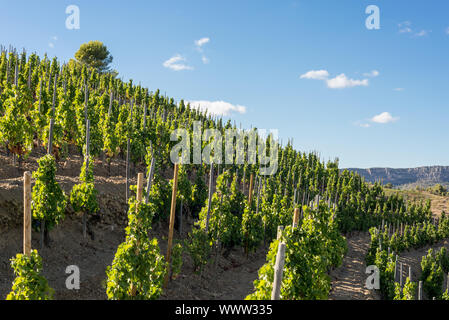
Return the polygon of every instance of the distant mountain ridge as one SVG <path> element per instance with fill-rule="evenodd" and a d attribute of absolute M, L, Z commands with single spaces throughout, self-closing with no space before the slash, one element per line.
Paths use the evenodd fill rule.
<path fill-rule="evenodd" d="M 426 167 L 396 169 L 392 168 L 372 168 L 368 169 L 348 168 L 347 170 L 359 173 L 361 176 L 365 177 L 365 180 L 370 182 L 381 181 L 385 184 L 390 183 L 396 186 L 400 186 L 407 185 L 414 186 L 418 185 L 424 187 L 432 186 L 436 184 L 449 185 L 449 166 L 425 166 Z"/>

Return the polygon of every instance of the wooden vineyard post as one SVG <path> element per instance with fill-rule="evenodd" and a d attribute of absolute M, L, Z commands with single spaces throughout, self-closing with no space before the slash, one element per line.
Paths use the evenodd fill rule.
<path fill-rule="evenodd" d="M 30 90 L 31 88 L 31 63 L 30 63 L 28 72 L 28 76 L 27 85 Z"/>
<path fill-rule="evenodd" d="M 55 109 L 56 99 L 57 83 L 57 74 L 55 74 L 54 87 L 52 103 L 52 117 L 55 117 Z"/>
<path fill-rule="evenodd" d="M 53 135 L 54 119 L 50 119 L 49 135 L 48 139 L 47 154 L 52 154 L 52 149 Z"/>
<path fill-rule="evenodd" d="M 39 100 L 38 105 L 38 112 L 40 115 L 41 111 L 42 95 L 43 85 L 43 78 L 40 82 Z"/>
<path fill-rule="evenodd" d="M 143 192 L 143 173 L 138 173 L 137 186 L 137 191 L 136 198 L 139 204 L 142 200 Z M 131 283 L 131 291 L 130 295 L 133 297 L 135 297 L 137 293 L 137 288 L 135 284 L 133 283 Z M 140 254 L 139 253 L 139 249 L 137 248 L 135 252 L 136 255 Z M 139 240 L 137 240 L 137 247 L 139 247 Z M 136 212 L 138 209 L 138 207 L 136 207 Z"/>
<path fill-rule="evenodd" d="M 284 227 L 282 226 L 278 226 L 277 233 L 277 240 L 279 240 L 281 238 L 282 234 L 283 230 L 284 232 Z"/>
<path fill-rule="evenodd" d="M 283 272 L 285 255 L 286 244 L 284 243 L 280 243 L 278 247 L 278 249 L 274 271 L 274 278 L 272 292 L 271 296 L 271 300 L 279 300 L 280 298 L 280 291 L 281 289 Z"/>
<path fill-rule="evenodd" d="M 449 295 L 449 272 L 447 275 L 447 289 Z"/>
<path fill-rule="evenodd" d="M 14 85 L 17 87 L 18 85 L 18 72 L 19 74 L 18 67 L 18 60 L 16 60 L 15 71 Z"/>
<path fill-rule="evenodd" d="M 294 229 L 298 226 L 299 220 L 299 208 L 295 208 L 294 213 L 293 223 L 292 228 Z"/>
<path fill-rule="evenodd" d="M 182 229 L 183 215 L 182 216 L 183 208 L 183 199 L 181 199 L 180 205 L 179 222 L 179 234 L 181 237 L 182 233 Z"/>
<path fill-rule="evenodd" d="M 53 134 L 54 123 L 54 119 L 50 119 L 49 135 L 48 139 L 47 154 L 52 154 L 52 150 Z M 44 218 L 41 222 L 40 228 L 41 230 L 41 236 L 40 240 L 41 250 L 43 249 L 44 245 L 45 225 L 45 221 Z"/>
<path fill-rule="evenodd" d="M 398 263 L 398 257 L 396 254 L 395 259 L 395 265 L 394 278 L 394 282 L 397 282 L 397 277 L 398 279 L 397 275 Z"/>
<path fill-rule="evenodd" d="M 254 180 L 254 175 L 255 174 L 251 173 L 250 180 L 250 185 L 249 189 L 248 202 L 251 209 L 252 199 L 253 188 Z"/>
<path fill-rule="evenodd" d="M 152 182 L 155 166 L 155 161 L 153 155 L 152 158 L 150 168 L 150 172 L 148 176 L 147 186 L 145 202 L 147 205 L 149 201 L 150 189 L 151 191 Z"/>
<path fill-rule="evenodd" d="M 254 178 L 253 173 L 251 173 L 250 182 L 250 184 L 248 196 L 249 197 L 248 202 L 250 212 L 251 212 L 252 204 L 252 198 Z M 248 247 L 248 243 L 249 242 L 245 241 L 246 242 L 244 250 L 246 254 L 246 255 L 248 259 L 249 252 Z M 248 240 L 248 233 L 246 232 L 244 236 L 246 240 L 247 238 Z"/>
<path fill-rule="evenodd" d="M 10 60 L 12 59 L 8 59 L 8 61 L 6 73 L 6 79 L 7 83 L 9 83 L 10 69 L 11 65 L 11 61 Z"/>
<path fill-rule="evenodd" d="M 89 155 L 90 149 L 89 151 L 90 139 L 90 121 L 89 118 L 86 122 L 86 151 L 85 149 L 86 155 L 86 166 L 85 170 L 86 178 L 88 177 L 89 173 Z M 83 238 L 86 239 L 87 235 L 87 216 L 86 212 L 83 212 L 83 219 L 82 217 L 83 223 Z"/>
<path fill-rule="evenodd" d="M 147 106 L 145 102 L 144 105 L 144 110 L 143 125 L 143 129 L 145 132 L 146 128 L 147 114 Z"/>
<path fill-rule="evenodd" d="M 246 168 L 244 168 L 243 173 L 242 189 L 242 193 L 245 194 L 245 190 L 246 178 Z"/>
<path fill-rule="evenodd" d="M 86 125 L 86 161 L 86 177 L 87 175 L 89 165 L 89 161 L 90 145 L 90 120 L 87 120 Z"/>
<path fill-rule="evenodd" d="M 130 140 L 128 137 L 127 141 L 127 145 L 126 162 L 126 201 L 128 204 L 129 194 L 129 174 L 130 176 L 129 168 L 130 150 Z"/>
<path fill-rule="evenodd" d="M 262 186 L 261 179 L 263 178 L 259 177 L 259 182 L 257 188 L 257 193 L 256 210 L 256 215 L 258 214 L 259 210 L 259 202 L 260 198 L 261 184 Z"/>
<path fill-rule="evenodd" d="M 207 234 L 208 230 L 210 217 L 211 206 L 212 196 L 212 192 L 213 174 L 213 163 L 211 163 L 210 170 L 209 185 L 208 204 L 208 208 L 207 213 L 205 230 Z"/>
<path fill-rule="evenodd" d="M 84 100 L 85 107 L 84 105 L 85 109 L 85 122 L 87 122 L 88 114 L 88 91 L 87 80 L 85 80 L 85 102 Z"/>
<path fill-rule="evenodd" d="M 138 173 L 137 186 L 137 200 L 139 203 L 142 202 L 143 194 L 143 186 L 144 174 L 142 173 Z"/>
<path fill-rule="evenodd" d="M 28 256 L 30 256 L 31 250 L 31 173 L 28 171 L 24 173 L 24 215 L 23 238 L 23 253 Z"/>
<path fill-rule="evenodd" d="M 111 89 L 110 95 L 110 99 L 108 111 L 108 118 L 112 117 L 111 116 L 112 110 L 113 97 L 113 93 Z"/>
<path fill-rule="evenodd" d="M 418 300 L 423 300 L 422 291 L 422 281 L 419 281 L 418 292 Z"/>
<path fill-rule="evenodd" d="M 173 232 L 175 219 L 176 207 L 177 184 L 178 182 L 178 164 L 175 164 L 174 171 L 174 175 L 171 206 L 170 218 L 169 233 L 167 252 L 166 260 L 167 262 L 167 272 L 165 276 L 164 283 L 164 287 L 166 287 L 167 286 L 170 275 L 171 267 L 171 253 L 173 238 Z"/>

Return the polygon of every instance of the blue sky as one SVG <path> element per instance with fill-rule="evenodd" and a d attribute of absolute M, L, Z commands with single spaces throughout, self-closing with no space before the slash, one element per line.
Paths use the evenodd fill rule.
<path fill-rule="evenodd" d="M 26 49 L 65 61 L 71 58 L 82 43 L 92 40 L 104 41 L 114 57 L 113 66 L 126 81 L 130 78 L 154 91 L 158 89 L 177 100 L 199 101 L 222 112 L 229 112 L 229 116 L 245 127 L 253 126 L 266 129 L 277 129 L 284 142 L 293 136 L 295 148 L 305 151 L 317 150 L 325 160 L 339 156 L 341 167 L 413 167 L 429 165 L 449 165 L 448 130 L 449 102 L 449 1 L 353 1 L 348 0 L 248 1 L 51 1 L 0 1 L 0 43 Z M 365 25 L 367 5 L 377 5 L 380 10 L 380 30 L 368 30 Z M 80 8 L 80 30 L 66 29 L 66 6 L 74 4 Z"/>

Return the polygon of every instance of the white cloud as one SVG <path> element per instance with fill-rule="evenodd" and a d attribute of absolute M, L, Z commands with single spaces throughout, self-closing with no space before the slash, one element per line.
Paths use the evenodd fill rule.
<path fill-rule="evenodd" d="M 186 58 L 178 54 L 177 54 L 163 63 L 163 66 L 170 69 L 175 71 L 188 70 L 193 70 L 194 68 L 183 63 L 181 63 L 186 61 Z"/>
<path fill-rule="evenodd" d="M 367 123 L 362 123 L 358 125 L 363 128 L 367 128 L 371 127 L 371 125 Z"/>
<path fill-rule="evenodd" d="M 413 36 L 416 37 L 423 37 L 428 35 L 431 31 L 422 29 L 421 31 L 417 32 L 414 31 L 411 27 L 412 23 L 410 21 L 406 21 L 398 24 L 399 29 L 399 33 L 413 33 Z"/>
<path fill-rule="evenodd" d="M 209 114 L 219 115 L 223 116 L 227 116 L 234 112 L 242 114 L 246 114 L 246 107 L 241 105 L 234 105 L 230 103 L 222 101 L 211 101 L 202 100 L 198 101 L 188 101 L 192 107 L 200 110 L 201 111 L 205 111 L 207 110 Z"/>
<path fill-rule="evenodd" d="M 329 75 L 328 71 L 324 70 L 312 70 L 300 76 L 301 79 L 309 79 L 320 80 L 324 80 L 328 79 Z"/>
<path fill-rule="evenodd" d="M 428 35 L 429 31 L 423 30 L 419 31 L 421 32 L 415 33 L 415 36 L 420 37 L 422 37 Z"/>
<path fill-rule="evenodd" d="M 328 88 L 335 89 L 339 89 L 352 87 L 359 86 L 369 86 L 369 79 L 358 80 L 347 78 L 345 74 L 343 73 L 339 75 L 334 78 L 329 79 L 329 72 L 326 70 L 312 70 L 300 76 L 301 79 L 322 80 L 326 82 Z M 379 75 L 379 71 L 375 70 L 368 74 L 371 78 Z"/>
<path fill-rule="evenodd" d="M 58 37 L 57 36 L 53 36 L 52 39 L 52 40 L 57 41 L 58 39 Z"/>
<path fill-rule="evenodd" d="M 195 45 L 198 47 L 202 47 L 205 44 L 209 42 L 210 42 L 210 38 L 206 37 L 202 38 L 198 40 L 195 41 Z"/>
<path fill-rule="evenodd" d="M 402 91 L 405 89 L 403 88 L 399 88 L 401 87 L 393 89 L 395 91 Z"/>
<path fill-rule="evenodd" d="M 196 46 L 196 50 L 202 54 L 201 61 L 202 59 L 203 64 L 207 64 L 209 63 L 209 59 L 203 54 L 203 50 L 202 46 L 210 42 L 210 38 L 206 37 L 200 39 L 199 40 L 195 40 L 194 42 Z"/>
<path fill-rule="evenodd" d="M 357 80 L 347 78 L 345 74 L 342 73 L 334 78 L 326 80 L 328 88 L 335 89 L 340 89 L 358 86 L 368 86 L 369 84 L 369 79 Z"/>
<path fill-rule="evenodd" d="M 366 73 L 362 74 L 366 77 L 374 77 L 372 78 L 379 76 L 380 73 L 378 72 L 380 71 L 374 70 L 372 71 L 368 73 Z"/>
<path fill-rule="evenodd" d="M 371 119 L 371 121 L 377 123 L 384 124 L 397 121 L 398 119 L 399 121 L 399 117 L 394 117 L 388 112 L 384 112 L 380 114 L 375 116 Z"/>
<path fill-rule="evenodd" d="M 446 28 L 445 32 L 448 36 L 449 34 L 449 26 L 448 28 Z"/>
<path fill-rule="evenodd" d="M 411 33 L 412 31 L 411 27 L 410 29 L 411 23 L 410 21 L 405 21 L 403 22 L 398 24 L 399 29 L 399 33 Z"/>
<path fill-rule="evenodd" d="M 54 48 L 54 44 L 50 42 L 49 44 L 48 44 L 50 48 Z"/>

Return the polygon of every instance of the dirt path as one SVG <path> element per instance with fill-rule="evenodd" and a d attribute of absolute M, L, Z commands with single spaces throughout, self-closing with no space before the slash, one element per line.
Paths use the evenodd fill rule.
<path fill-rule="evenodd" d="M 343 260 L 343 264 L 338 268 L 330 272 L 330 274 L 332 281 L 332 288 L 328 298 L 331 300 L 374 300 L 379 299 L 379 295 L 377 293 L 365 288 L 365 284 L 367 277 L 365 273 L 366 267 L 365 260 L 365 256 L 370 244 L 370 235 L 367 233 L 356 233 L 347 237 L 348 251 Z"/>
<path fill-rule="evenodd" d="M 449 250 L 449 240 L 443 240 L 431 246 L 426 246 L 419 249 L 402 252 L 398 257 L 399 262 L 403 263 L 403 283 L 409 274 L 409 266 L 411 267 L 412 277 L 412 281 L 416 282 L 419 281 L 419 277 L 421 276 L 421 261 L 423 256 L 427 255 L 427 251 L 431 248 L 435 251 L 433 252 L 439 251 L 443 247 Z M 445 280 L 442 287 L 446 288 L 447 282 L 447 277 L 445 274 Z M 433 297 L 427 297 L 425 293 L 423 293 L 424 300 L 429 299 L 430 301 Z M 400 269 L 398 265 L 398 279 L 399 281 Z"/>
<path fill-rule="evenodd" d="M 181 299 L 194 300 L 242 300 L 254 290 L 253 282 L 258 278 L 258 271 L 265 262 L 266 254 L 268 248 L 260 248 L 256 253 L 252 254 L 247 258 L 240 247 L 233 250 L 227 258 L 220 257 L 216 266 L 212 260 L 203 272 L 202 276 L 193 273 L 190 266 L 186 268 L 176 280 L 172 282 L 162 298 L 163 299 L 177 300 Z"/>

